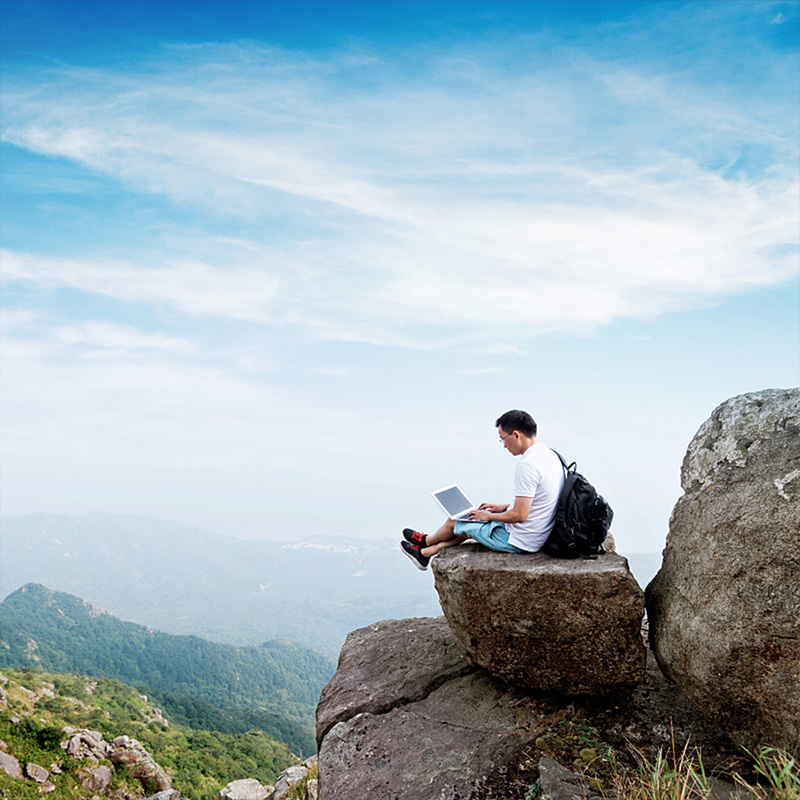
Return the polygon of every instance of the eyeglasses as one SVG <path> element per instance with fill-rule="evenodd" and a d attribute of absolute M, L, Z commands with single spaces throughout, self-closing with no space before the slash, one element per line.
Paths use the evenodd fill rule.
<path fill-rule="evenodd" d="M 513 432 L 510 434 L 506 434 L 506 436 L 504 436 L 500 435 L 499 440 L 502 444 L 505 440 L 505 439 L 511 436 L 513 436 Z"/>

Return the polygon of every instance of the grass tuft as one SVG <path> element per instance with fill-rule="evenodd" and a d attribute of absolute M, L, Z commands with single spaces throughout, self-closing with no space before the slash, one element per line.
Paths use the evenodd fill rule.
<path fill-rule="evenodd" d="M 751 792 L 751 796 L 760 800 L 800 800 L 800 772 L 796 760 L 785 751 L 776 748 L 766 747 L 755 754 L 748 752 L 753 761 L 753 765 L 761 780 L 755 786 L 744 782 L 738 775 L 734 776 L 736 783 Z"/>
<path fill-rule="evenodd" d="M 630 744 L 621 753 L 600 740 L 598 731 L 581 719 L 565 719 L 537 739 L 535 745 L 538 750 L 549 755 L 582 776 L 587 787 L 596 794 L 619 800 L 719 800 L 720 796 L 758 800 L 800 800 L 800 765 L 790 754 L 777 748 L 765 747 L 754 753 L 745 750 L 748 759 L 740 761 L 741 772 L 709 770 L 703 760 L 701 749 L 686 742 L 681 749 L 672 737 L 672 745 L 666 751 L 661 747 L 653 756 Z M 541 790 L 537 783 L 529 788 L 526 799 L 540 797 Z"/>

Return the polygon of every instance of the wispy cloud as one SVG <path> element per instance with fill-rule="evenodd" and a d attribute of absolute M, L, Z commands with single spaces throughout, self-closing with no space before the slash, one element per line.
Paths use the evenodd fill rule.
<path fill-rule="evenodd" d="M 192 355 L 197 349 L 187 340 L 158 333 L 154 334 L 143 334 L 133 327 L 104 322 L 90 322 L 74 325 L 62 326 L 55 329 L 53 333 L 56 340 L 68 346 L 79 346 L 96 351 L 104 351 L 104 357 L 115 357 L 120 353 L 128 353 L 132 351 L 161 351 L 178 355 Z"/>
<path fill-rule="evenodd" d="M 183 312 L 304 326 L 312 337 L 440 347 L 483 338 L 499 323 L 524 324 L 527 332 L 602 325 L 614 320 L 701 306 L 755 286 L 778 283 L 792 277 L 795 265 L 785 249 L 796 242 L 796 146 L 787 120 L 777 126 L 759 112 L 715 98 L 678 76 L 651 76 L 632 67 L 614 73 L 584 58 L 568 78 L 536 63 L 501 77 L 493 63 L 442 56 L 428 64 L 425 78 L 398 80 L 398 65 L 373 57 L 314 60 L 272 49 L 239 46 L 186 48 L 140 71 L 61 69 L 34 90 L 17 90 L 5 115 L 4 140 L 38 153 L 68 158 L 123 182 L 133 190 L 156 193 L 209 214 L 239 218 L 250 255 L 239 246 L 224 254 L 218 246 L 212 259 L 188 258 L 178 241 L 160 264 L 43 258 L 23 253 L 4 254 L 6 278 L 50 286 L 65 285 L 134 302 L 171 305 Z M 698 155 L 711 138 L 722 154 L 753 141 L 773 153 L 769 167 L 751 175 L 727 176 Z M 640 120 L 631 129 L 612 120 L 636 104 Z M 580 130 L 602 112 L 602 138 Z M 461 335 L 436 336 L 441 324 L 464 326 Z"/>
<path fill-rule="evenodd" d="M 224 269 L 198 261 L 172 259 L 159 266 L 120 259 L 102 260 L 43 257 L 30 253 L 3 251 L 1 255 L 5 280 L 46 288 L 70 287 L 84 292 L 108 296 L 129 303 L 144 303 L 155 306 L 171 306 L 189 315 L 210 315 L 249 320 L 266 320 L 279 287 L 279 279 L 266 270 L 240 266 Z"/>

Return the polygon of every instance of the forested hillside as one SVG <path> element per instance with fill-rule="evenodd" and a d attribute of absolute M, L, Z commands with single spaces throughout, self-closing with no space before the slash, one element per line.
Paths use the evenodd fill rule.
<path fill-rule="evenodd" d="M 78 598 L 31 583 L 9 596 L 0 606 L 2 625 L 0 664 L 18 668 L 35 666 L 51 672 L 71 672 L 115 678 L 157 694 L 163 706 L 185 724 L 235 732 L 257 727 L 288 743 L 295 753 L 306 755 L 314 751 L 314 713 L 321 689 L 333 673 L 335 665 L 325 656 L 287 642 L 269 642 L 260 647 L 236 647 L 209 642 L 194 636 L 174 636 L 122 620 Z"/>
<path fill-rule="evenodd" d="M 98 795 L 80 786 L 80 763 L 67 756 L 59 744 L 66 738 L 62 727 L 86 728 L 99 732 L 108 742 L 121 734 L 139 740 L 171 777 L 173 787 L 189 800 L 211 800 L 217 797 L 220 788 L 233 780 L 251 777 L 270 784 L 287 765 L 297 762 L 286 745 L 259 731 L 236 735 L 207 731 L 194 731 L 184 728 L 167 715 L 164 720 L 150 697 L 144 698 L 134 689 L 116 680 L 4 668 L 0 681 L 0 738 L 5 744 L 4 750 L 23 764 L 30 762 L 42 765 L 60 764 L 60 772 L 51 771 L 50 777 L 55 786 L 51 796 L 55 800 L 77 800 Z M 10 777 L 0 768 L 0 796 L 20 800 L 41 797 L 39 786 L 33 782 Z M 121 770 L 115 770 L 112 789 L 124 787 L 126 780 L 135 791 L 139 784 Z"/>

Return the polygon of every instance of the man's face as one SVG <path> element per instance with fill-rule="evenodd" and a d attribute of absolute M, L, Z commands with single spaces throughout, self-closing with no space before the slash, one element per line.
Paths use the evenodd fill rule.
<path fill-rule="evenodd" d="M 508 432 L 503 429 L 502 426 L 498 426 L 498 433 L 503 446 L 514 456 L 519 455 L 522 451 L 521 435 L 518 431 Z"/>

